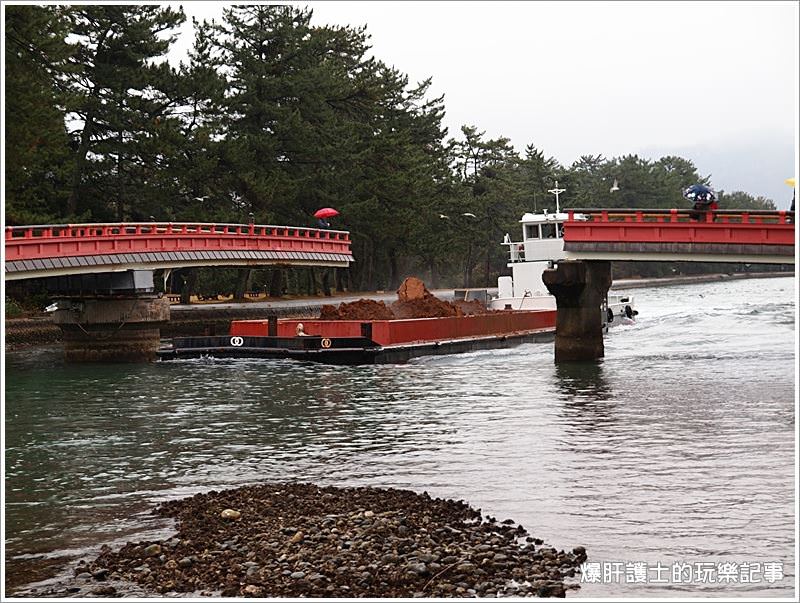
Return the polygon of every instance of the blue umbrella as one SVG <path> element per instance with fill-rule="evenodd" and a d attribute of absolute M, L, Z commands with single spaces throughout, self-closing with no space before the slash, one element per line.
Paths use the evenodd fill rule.
<path fill-rule="evenodd" d="M 699 203 L 705 205 L 712 203 L 716 198 L 714 191 L 708 187 L 700 184 L 696 184 L 689 187 L 683 191 L 683 197 L 693 203 Z"/>

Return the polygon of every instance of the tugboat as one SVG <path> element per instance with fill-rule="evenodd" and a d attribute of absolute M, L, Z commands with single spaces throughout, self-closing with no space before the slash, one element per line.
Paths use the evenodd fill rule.
<path fill-rule="evenodd" d="M 523 238 L 522 242 L 513 242 L 507 233 L 502 244 L 508 248 L 508 267 L 512 272 L 511 276 L 498 277 L 498 295 L 489 301 L 489 308 L 496 310 L 556 310 L 556 299 L 547 292 L 542 279 L 542 274 L 546 269 L 553 268 L 555 261 L 567 258 L 564 250 L 563 231 L 568 215 L 559 211 L 558 195 L 566 189 L 559 189 L 557 181 L 555 189 L 549 190 L 556 195 L 556 213 L 548 213 L 547 209 L 540 213 L 525 213 L 521 220 Z M 632 296 L 608 295 L 600 310 L 604 329 L 622 324 L 630 324 L 637 314 Z M 575 214 L 576 219 L 586 219 L 580 214 Z"/>

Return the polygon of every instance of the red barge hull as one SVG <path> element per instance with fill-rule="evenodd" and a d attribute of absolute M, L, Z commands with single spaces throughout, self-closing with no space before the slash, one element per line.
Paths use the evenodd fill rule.
<path fill-rule="evenodd" d="M 175 338 L 172 347 L 159 350 L 161 359 L 170 359 L 204 356 L 290 358 L 338 364 L 362 364 L 401 363 L 418 356 L 460 353 L 478 350 L 508 347 L 522 343 L 552 340 L 555 334 L 556 310 L 503 311 L 486 314 L 451 317 L 385 320 L 334 320 L 298 319 L 244 320 L 231 322 L 230 336 Z M 295 335 L 301 322 L 306 335 Z"/>

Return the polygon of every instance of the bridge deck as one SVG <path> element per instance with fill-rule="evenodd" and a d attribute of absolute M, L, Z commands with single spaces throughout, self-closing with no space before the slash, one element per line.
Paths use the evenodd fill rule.
<path fill-rule="evenodd" d="M 688 210 L 639 210 L 581 209 L 567 211 L 569 217 L 564 226 L 564 247 L 569 259 L 742 262 L 755 263 L 794 263 L 795 235 L 794 212 L 780 211 L 721 211 L 698 213 Z"/>

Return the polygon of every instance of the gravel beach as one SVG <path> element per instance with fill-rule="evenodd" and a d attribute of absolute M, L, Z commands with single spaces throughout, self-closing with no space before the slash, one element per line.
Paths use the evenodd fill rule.
<path fill-rule="evenodd" d="M 176 519 L 178 533 L 166 540 L 128 543 L 117 551 L 105 546 L 94 561 L 82 561 L 76 568 L 73 582 L 17 595 L 86 597 L 152 596 L 277 597 L 564 597 L 567 591 L 577 587 L 576 570 L 587 557 L 582 546 L 568 553 L 544 546 L 513 521 L 484 516 L 464 502 L 432 498 L 427 494 L 395 489 L 322 487 L 311 484 L 265 484 L 207 493 L 162 504 L 154 513 Z"/>

